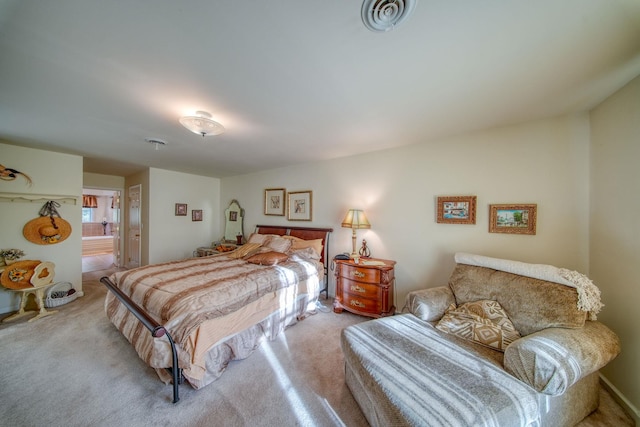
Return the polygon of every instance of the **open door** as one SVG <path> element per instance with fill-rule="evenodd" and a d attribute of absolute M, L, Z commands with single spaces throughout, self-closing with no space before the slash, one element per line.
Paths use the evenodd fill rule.
<path fill-rule="evenodd" d="M 129 221 L 128 228 L 129 232 L 128 236 L 128 257 L 127 268 L 134 268 L 140 266 L 141 252 L 141 185 L 140 184 L 129 187 L 128 191 Z"/>
<path fill-rule="evenodd" d="M 121 253 L 121 237 L 120 232 L 121 226 L 121 192 L 116 190 L 113 194 L 112 205 L 112 229 L 111 231 L 113 235 L 113 259 L 114 265 L 119 267 L 122 266 Z"/>

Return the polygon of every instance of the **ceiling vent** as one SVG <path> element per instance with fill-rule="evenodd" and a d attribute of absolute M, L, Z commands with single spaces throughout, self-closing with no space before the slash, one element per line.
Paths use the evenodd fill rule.
<path fill-rule="evenodd" d="M 365 25 L 369 30 L 376 32 L 386 32 L 393 29 L 407 19 L 415 8 L 418 0 L 364 0 L 362 7 L 362 18 Z"/>

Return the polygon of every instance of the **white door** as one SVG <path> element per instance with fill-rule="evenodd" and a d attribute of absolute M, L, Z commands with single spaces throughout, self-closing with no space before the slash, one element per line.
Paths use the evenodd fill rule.
<path fill-rule="evenodd" d="M 129 246 L 128 251 L 129 257 L 127 265 L 128 268 L 134 268 L 140 266 L 141 252 L 141 185 L 135 185 L 130 187 L 128 191 L 129 213 L 129 239 L 128 237 Z"/>
<path fill-rule="evenodd" d="M 121 204 L 120 200 L 121 196 L 121 192 L 116 190 L 113 194 L 112 209 L 112 228 L 111 232 L 113 236 L 113 261 L 114 265 L 118 266 L 122 266 L 121 259 L 120 243 L 121 241 L 120 231 L 121 219 Z"/>

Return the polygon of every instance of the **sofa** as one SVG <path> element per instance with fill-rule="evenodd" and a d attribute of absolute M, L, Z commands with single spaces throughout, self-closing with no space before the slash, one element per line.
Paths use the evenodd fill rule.
<path fill-rule="evenodd" d="M 456 265 L 447 285 L 409 292 L 402 314 L 365 322 L 343 329 L 340 342 L 344 354 L 346 383 L 371 426 L 573 426 L 599 406 L 599 370 L 620 353 L 620 343 L 616 334 L 595 319 L 602 306 L 599 289 L 585 276 L 577 272 L 548 265 L 531 264 L 458 252 L 455 256 Z"/>

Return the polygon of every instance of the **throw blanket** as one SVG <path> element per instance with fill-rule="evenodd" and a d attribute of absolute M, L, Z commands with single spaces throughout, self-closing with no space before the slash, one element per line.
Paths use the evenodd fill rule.
<path fill-rule="evenodd" d="M 370 414 L 381 425 L 445 426 L 537 426 L 539 421 L 537 399 L 535 391 L 505 372 L 501 366 L 475 354 L 470 350 L 457 345 L 426 322 L 411 314 L 406 314 L 374 320 L 349 327 L 343 331 L 342 344 L 346 364 L 358 377 L 375 408 L 376 414 Z"/>
<path fill-rule="evenodd" d="M 543 264 L 531 264 L 522 262 L 489 257 L 465 253 L 455 253 L 455 259 L 456 263 L 485 267 L 510 273 L 534 278 L 560 284 L 576 288 L 578 295 L 578 301 L 577 305 L 579 310 L 589 312 L 589 320 L 597 320 L 597 315 L 603 306 L 600 297 L 600 291 L 596 285 L 586 276 L 578 272 Z"/>

